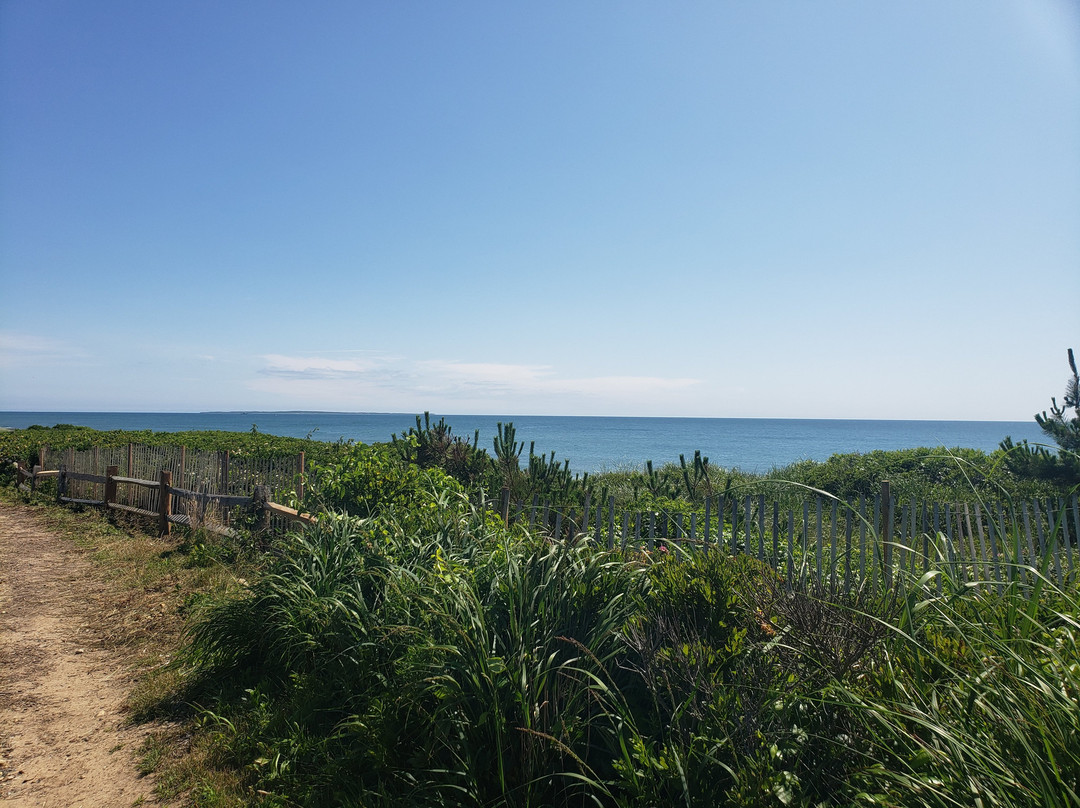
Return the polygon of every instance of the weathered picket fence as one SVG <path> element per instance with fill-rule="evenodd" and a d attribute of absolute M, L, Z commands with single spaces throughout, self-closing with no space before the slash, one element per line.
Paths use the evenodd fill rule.
<path fill-rule="evenodd" d="M 691 547 L 714 546 L 731 554 L 742 553 L 756 557 L 794 585 L 797 581 L 830 591 L 847 590 L 864 582 L 873 588 L 889 588 L 897 578 L 939 571 L 965 587 L 989 585 L 1000 589 L 1013 580 L 1030 586 L 1039 574 L 1058 584 L 1075 583 L 1080 565 L 1080 506 L 1076 497 L 1006 503 L 979 501 L 953 503 L 897 502 L 885 481 L 878 496 L 850 503 L 820 495 L 809 496 L 794 508 L 759 495 L 708 497 L 688 512 L 632 511 L 617 509 L 613 498 L 575 510 L 558 509 L 540 501 L 511 503 L 505 493 L 497 508 L 505 521 L 559 537 L 586 536 L 603 547 L 681 554 Z M 941 577 L 934 584 L 940 591 Z"/>
<path fill-rule="evenodd" d="M 99 506 L 158 519 L 160 531 L 166 534 L 173 523 L 227 534 L 239 513 L 254 514 L 258 528 L 282 530 L 292 521 L 311 519 L 275 501 L 296 495 L 298 501 L 304 496 L 304 454 L 281 458 L 255 458 L 222 452 L 191 451 L 181 446 L 160 447 L 130 444 L 119 447 L 97 447 L 85 450 L 41 448 L 38 463 L 30 470 L 17 466 L 21 483 L 33 489 L 44 479 L 57 479 L 57 498 L 61 502 Z"/>

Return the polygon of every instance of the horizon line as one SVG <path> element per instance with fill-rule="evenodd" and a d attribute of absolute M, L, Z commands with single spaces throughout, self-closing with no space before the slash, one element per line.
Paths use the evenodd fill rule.
<path fill-rule="evenodd" d="M 999 418 L 882 418 L 835 416 L 823 417 L 751 416 L 659 415 L 594 415 L 507 413 L 455 413 L 426 410 L 422 412 L 409 411 L 319 410 L 259 410 L 233 409 L 229 410 L 0 410 L 0 416 L 14 414 L 63 415 L 308 415 L 378 415 L 415 417 L 428 413 L 443 418 L 463 417 L 472 418 L 574 418 L 629 419 L 742 420 L 814 421 L 891 421 L 977 423 L 1002 423 L 1013 424 L 1030 423 L 1026 420 L 1007 420 Z"/>

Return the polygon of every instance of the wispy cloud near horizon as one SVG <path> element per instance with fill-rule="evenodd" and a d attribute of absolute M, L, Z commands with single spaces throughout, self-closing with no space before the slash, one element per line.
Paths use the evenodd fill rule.
<path fill-rule="evenodd" d="M 380 362 L 376 360 L 335 359 L 318 356 L 288 356 L 276 354 L 262 356 L 265 366 L 258 371 L 264 375 L 288 379 L 309 380 L 349 379 L 368 374 L 378 369 Z"/>
<path fill-rule="evenodd" d="M 551 402 L 578 401 L 577 409 L 611 408 L 632 399 L 639 404 L 659 401 L 702 383 L 697 378 L 649 376 L 573 376 L 561 374 L 550 365 L 475 362 L 438 359 L 417 359 L 388 355 L 370 355 L 358 360 L 315 355 L 292 356 L 273 354 L 261 356 L 262 364 L 250 386 L 255 390 L 278 397 L 286 404 L 319 402 L 320 406 L 354 406 L 358 400 L 369 402 L 368 406 L 415 409 L 436 398 L 445 405 L 489 409 L 519 408 L 533 404 L 542 407 Z"/>

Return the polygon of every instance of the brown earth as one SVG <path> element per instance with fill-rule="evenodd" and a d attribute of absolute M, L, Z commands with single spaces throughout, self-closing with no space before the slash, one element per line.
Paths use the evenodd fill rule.
<path fill-rule="evenodd" d="M 155 804 L 152 777 L 139 776 L 136 754 L 148 730 L 128 723 L 123 706 L 133 680 L 131 653 L 111 642 L 109 598 L 115 585 L 105 581 L 83 551 L 48 528 L 38 513 L 25 506 L 0 503 L 0 805 L 114 808 Z"/>

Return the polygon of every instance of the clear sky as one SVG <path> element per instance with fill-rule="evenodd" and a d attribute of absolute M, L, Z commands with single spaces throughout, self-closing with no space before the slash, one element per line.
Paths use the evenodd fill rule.
<path fill-rule="evenodd" d="M 819 2 L 290 2 L 3 0 L 0 4 L 0 410 L 320 410 L 527 414 L 1027 420 L 1065 390 L 1067 347 L 1080 347 L 1080 5 L 1074 0 L 931 0 L 894 3 Z"/>

